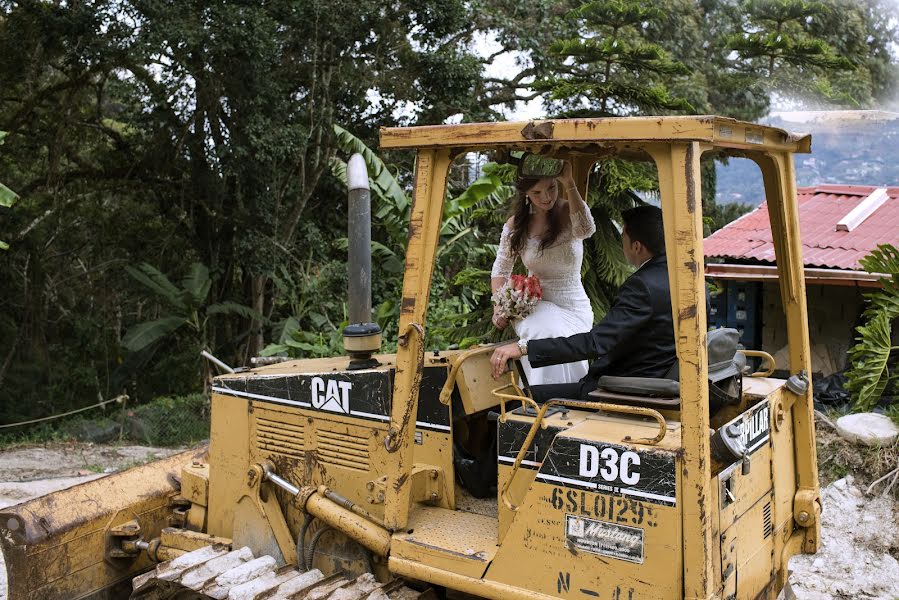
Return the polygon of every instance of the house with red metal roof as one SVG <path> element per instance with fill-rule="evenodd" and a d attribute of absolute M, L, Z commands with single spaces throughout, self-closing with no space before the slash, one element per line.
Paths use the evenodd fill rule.
<path fill-rule="evenodd" d="M 881 244 L 899 245 L 899 187 L 882 187 L 851 185 L 820 185 L 797 189 L 803 261 L 805 266 L 813 371 L 826 375 L 844 369 L 847 349 L 854 343 L 854 330 L 864 306 L 863 289 L 878 285 L 879 276 L 864 271 L 858 261 Z M 786 357 L 786 324 L 778 287 L 775 249 L 769 227 L 767 202 L 705 239 L 706 274 L 720 292 L 713 296 L 710 308 L 710 326 L 734 326 L 743 332 L 742 342 L 747 348 L 765 350 L 776 357 L 778 364 L 784 364 Z"/>

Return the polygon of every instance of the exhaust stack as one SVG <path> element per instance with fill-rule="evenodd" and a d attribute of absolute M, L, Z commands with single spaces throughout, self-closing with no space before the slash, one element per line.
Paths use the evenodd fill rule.
<path fill-rule="evenodd" d="M 347 166 L 349 223 L 348 228 L 348 308 L 349 324 L 343 331 L 344 348 L 351 359 L 348 369 L 353 370 L 372 368 L 380 364 L 371 356 L 381 349 L 381 331 L 379 326 L 371 321 L 371 200 L 367 169 L 362 155 L 357 153 L 350 158 Z"/>

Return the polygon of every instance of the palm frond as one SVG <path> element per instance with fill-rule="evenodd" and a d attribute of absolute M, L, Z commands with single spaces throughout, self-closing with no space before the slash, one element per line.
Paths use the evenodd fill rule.
<path fill-rule="evenodd" d="M 185 317 L 175 316 L 171 316 L 138 324 L 130 328 L 123 339 L 122 344 L 126 349 L 132 352 L 137 352 L 160 340 L 165 336 L 173 332 L 183 325 L 186 321 Z"/>
<path fill-rule="evenodd" d="M 892 345 L 892 325 L 899 317 L 899 250 L 891 245 L 880 245 L 860 262 L 867 271 L 886 275 L 881 278 L 882 289 L 866 294 L 867 307 L 863 315 L 865 324 L 856 328 L 858 343 L 849 350 L 849 367 L 847 371 L 847 389 L 851 392 L 854 410 L 867 411 L 876 405 L 890 382 L 896 378 L 890 371 L 892 352 L 899 348 Z"/>
<path fill-rule="evenodd" d="M 335 124 L 334 129 L 337 136 L 337 144 L 340 149 L 349 154 L 358 153 L 362 155 L 367 167 L 372 190 L 380 199 L 391 204 L 400 209 L 405 208 L 409 203 L 406 193 L 402 189 L 396 179 L 379 156 L 358 138 L 340 126 Z M 336 174 L 342 174 L 342 180 L 346 182 L 346 169 L 345 164 L 342 169 L 338 166 L 336 170 Z M 333 166 L 331 172 L 335 172 Z"/>
<path fill-rule="evenodd" d="M 183 300 L 182 291 L 171 282 L 166 275 L 148 263 L 142 263 L 136 268 L 127 265 L 125 268 L 129 275 L 162 298 L 178 311 L 187 312 L 188 308 Z"/>
<path fill-rule="evenodd" d="M 206 315 L 228 315 L 226 314 L 237 315 L 246 318 L 262 322 L 268 321 L 264 316 L 253 308 L 234 302 L 227 301 L 210 305 L 206 310 Z"/>
<path fill-rule="evenodd" d="M 191 264 L 189 273 L 182 281 L 182 286 L 189 296 L 191 301 L 191 305 L 195 307 L 201 306 L 205 301 L 211 286 L 211 281 L 208 267 L 198 261 Z"/>

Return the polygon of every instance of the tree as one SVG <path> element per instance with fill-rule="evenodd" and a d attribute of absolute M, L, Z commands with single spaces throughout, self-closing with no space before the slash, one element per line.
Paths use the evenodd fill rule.
<path fill-rule="evenodd" d="M 773 92 L 792 98 L 815 98 L 842 105 L 866 103 L 870 97 L 870 86 L 852 87 L 845 85 L 863 75 L 856 67 L 858 57 L 864 54 L 865 50 L 852 44 L 844 44 L 843 54 L 828 41 L 837 27 L 842 33 L 855 28 L 860 32 L 845 37 L 856 39 L 865 28 L 862 21 L 846 9 L 845 3 L 798 0 L 745 0 L 742 4 L 743 18 L 738 31 L 727 38 L 726 47 L 737 54 L 732 64 L 738 72 L 756 74 Z M 842 73 L 854 72 L 852 79 L 841 78 Z M 828 27 L 821 27 L 818 23 L 826 23 Z"/>
<path fill-rule="evenodd" d="M 665 49 L 649 39 L 649 23 L 662 19 L 663 11 L 649 3 L 636 0 L 598 0 L 585 3 L 570 15 L 578 24 L 578 37 L 559 40 L 550 45 L 550 52 L 556 56 L 555 73 L 536 82 L 535 88 L 548 93 L 550 100 L 557 102 L 566 109 L 565 114 L 589 114 L 599 116 L 642 114 L 672 111 L 693 111 L 687 100 L 671 94 L 669 81 L 688 73 L 686 66 L 672 57 Z"/>
<path fill-rule="evenodd" d="M 0 207 L 11 208 L 18 199 L 18 195 L 1 182 L 0 183 Z M 0 240 L 0 250 L 6 250 L 9 248 L 8 244 Z M 6 132 L 0 131 L 0 145 L 2 145 L 3 141 L 7 134 Z"/>
<path fill-rule="evenodd" d="M 338 266 L 332 241 L 344 228 L 339 215 L 343 202 L 328 171 L 336 145 L 333 122 L 347 122 L 371 136 L 376 124 L 439 122 L 459 109 L 478 76 L 466 44 L 468 13 L 464 2 L 290 2 L 283 0 L 265 3 L 138 0 L 124 2 L 52 3 L 0 1 L 0 129 L 12 131 L 0 160 L 4 180 L 25 198 L 4 225 L 15 245 L 0 269 L 4 284 L 0 338 L 18 340 L 7 375 L 38 396 L 50 397 L 48 379 L 83 372 L 83 384 L 65 386 L 66 401 L 106 394 L 123 330 L 144 317 L 139 313 L 147 291 L 128 279 L 121 265 L 151 263 L 164 272 L 181 272 L 193 262 L 208 265 L 211 283 L 208 304 L 231 302 L 256 308 L 254 315 L 272 315 L 276 290 L 272 276 L 295 266 L 294 255 Z M 208 337 L 227 360 L 242 363 L 259 348 L 263 322 L 246 314 L 215 320 Z M 342 298 L 338 269 L 328 267 L 327 285 L 335 298 Z M 162 380 L 150 370 L 134 372 L 148 388 Z M 65 342 L 83 351 L 50 355 L 53 344 Z"/>
<path fill-rule="evenodd" d="M 207 304 L 212 283 L 208 268 L 200 263 L 193 263 L 188 273 L 183 279 L 179 288 L 167 276 L 151 265 L 145 263 L 135 267 L 125 267 L 129 274 L 161 300 L 167 309 L 162 315 L 135 325 L 130 328 L 122 340 L 123 345 L 129 352 L 140 352 L 160 342 L 169 335 L 185 327 L 191 330 L 196 338 L 196 344 L 201 348 L 208 348 L 210 319 L 217 315 L 237 314 L 242 316 L 260 318 L 252 309 L 232 302 Z"/>

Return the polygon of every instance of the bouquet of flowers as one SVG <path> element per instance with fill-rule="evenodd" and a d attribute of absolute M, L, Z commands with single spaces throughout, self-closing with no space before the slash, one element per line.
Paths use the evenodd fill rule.
<path fill-rule="evenodd" d="M 532 313 L 537 303 L 542 297 L 542 289 L 538 278 L 534 276 L 512 275 L 506 283 L 493 294 L 492 298 L 494 305 L 500 309 L 499 314 L 508 321 L 522 319 Z"/>

